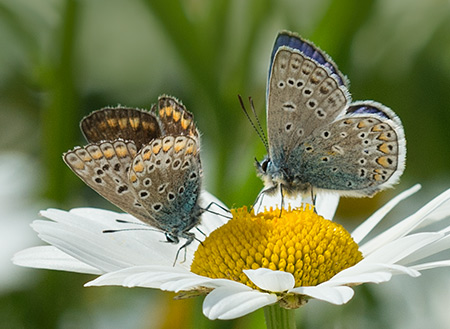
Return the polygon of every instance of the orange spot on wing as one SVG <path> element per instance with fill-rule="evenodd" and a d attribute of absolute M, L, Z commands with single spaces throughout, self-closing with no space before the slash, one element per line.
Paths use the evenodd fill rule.
<path fill-rule="evenodd" d="M 155 125 L 154 124 L 154 123 L 146 121 L 143 121 L 142 124 L 142 128 L 143 126 L 144 130 L 148 130 L 155 131 L 156 129 Z"/>
<path fill-rule="evenodd" d="M 117 147 L 116 145 L 115 151 L 118 157 L 120 158 L 124 158 L 129 155 L 128 151 L 125 145 L 118 145 Z"/>
<path fill-rule="evenodd" d="M 181 124 L 183 128 L 184 129 L 186 130 L 189 126 L 191 124 L 192 120 L 188 119 L 187 119 L 183 117 L 181 121 Z"/>
<path fill-rule="evenodd" d="M 133 170 L 138 173 L 139 173 L 143 172 L 144 168 L 143 162 L 141 161 L 140 161 L 135 164 L 134 163 Z"/>
<path fill-rule="evenodd" d="M 107 122 L 110 127 L 116 127 L 118 123 L 117 124 L 117 120 L 113 118 L 109 118 L 108 120 L 107 118 Z"/>
<path fill-rule="evenodd" d="M 133 129 L 137 129 L 139 126 L 140 121 L 138 117 L 133 117 L 135 118 L 130 118 L 129 120 L 130 124 Z"/>
<path fill-rule="evenodd" d="M 361 129 L 362 128 L 366 127 L 367 126 L 365 122 L 364 121 L 360 121 L 357 125 L 357 128 Z"/>
<path fill-rule="evenodd" d="M 171 116 L 173 111 L 173 107 L 172 106 L 168 106 L 164 108 L 163 108 L 165 112 L 166 116 L 170 117 Z"/>
<path fill-rule="evenodd" d="M 391 164 L 389 162 L 389 158 L 385 156 L 382 156 L 376 159 L 376 161 L 377 163 L 386 168 L 387 166 L 388 168 Z"/>
<path fill-rule="evenodd" d="M 177 153 L 181 151 L 186 145 L 186 140 L 181 140 L 176 143 L 175 144 L 174 151 Z"/>
<path fill-rule="evenodd" d="M 86 151 L 85 154 L 82 155 L 78 154 L 78 155 L 81 159 L 83 162 L 87 162 L 92 161 L 92 158 Z"/>
<path fill-rule="evenodd" d="M 155 144 L 153 146 L 152 151 L 156 156 L 159 153 L 162 147 L 160 143 Z"/>
<path fill-rule="evenodd" d="M 185 154 L 196 154 L 196 148 L 194 143 L 189 143 L 185 149 L 186 149 Z"/>
<path fill-rule="evenodd" d="M 118 120 L 118 122 L 120 129 L 125 129 L 127 126 L 127 118 L 122 118 Z"/>
<path fill-rule="evenodd" d="M 374 180 L 377 181 L 381 181 L 383 180 L 383 176 L 379 174 L 374 174 L 376 175 L 373 175 Z"/>
<path fill-rule="evenodd" d="M 103 152 L 104 156 L 108 159 L 111 159 L 115 154 L 114 150 L 111 148 L 106 148 L 108 149 L 104 149 Z"/>
<path fill-rule="evenodd" d="M 71 162 L 71 165 L 74 169 L 79 170 L 83 170 L 85 169 L 85 165 L 83 161 L 79 160 L 78 160 L 74 162 Z"/>
<path fill-rule="evenodd" d="M 90 151 L 90 153 L 91 157 L 95 160 L 101 159 L 103 157 L 103 153 L 99 150 L 101 149 L 97 149 L 93 151 Z"/>
<path fill-rule="evenodd" d="M 173 140 L 166 140 L 163 145 L 163 151 L 165 152 L 169 151 L 172 147 L 174 143 Z"/>
<path fill-rule="evenodd" d="M 376 132 L 382 132 L 386 130 L 387 129 L 387 125 L 385 123 L 381 123 L 376 125 L 371 129 L 371 131 Z"/>
<path fill-rule="evenodd" d="M 151 151 L 152 150 L 148 149 L 147 150 L 143 152 L 142 157 L 142 158 L 144 161 L 148 161 L 150 159 L 151 155 Z"/>
<path fill-rule="evenodd" d="M 385 141 L 389 141 L 392 140 L 392 137 L 389 137 L 388 134 L 383 132 L 384 133 L 382 133 L 376 138 L 379 140 Z"/>
<path fill-rule="evenodd" d="M 173 114 L 173 118 L 174 122 L 178 122 L 179 121 L 181 116 L 181 112 L 178 110 L 174 110 Z"/>
<path fill-rule="evenodd" d="M 354 123 L 354 120 L 352 119 L 346 119 L 346 120 L 342 122 L 345 124 L 350 124 Z"/>
<path fill-rule="evenodd" d="M 387 143 L 385 143 L 381 144 L 378 148 L 378 150 L 384 153 L 385 154 L 389 154 L 390 152 L 390 150 Z"/>

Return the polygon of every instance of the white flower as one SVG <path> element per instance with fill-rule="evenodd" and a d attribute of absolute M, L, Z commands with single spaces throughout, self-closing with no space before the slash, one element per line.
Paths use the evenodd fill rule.
<path fill-rule="evenodd" d="M 424 262 L 428 257 L 450 248 L 450 225 L 438 231 L 425 232 L 422 228 L 450 216 L 450 190 L 445 191 L 418 211 L 384 232 L 362 243 L 370 232 L 395 205 L 421 188 L 416 186 L 397 196 L 376 212 L 353 232 L 352 236 L 363 256 L 362 261 L 359 253 L 350 253 L 349 258 L 355 262 L 331 277 L 314 285 L 299 285 L 295 282 L 315 282 L 312 274 L 291 266 L 298 250 L 277 253 L 275 246 L 271 255 L 263 255 L 264 260 L 258 259 L 258 250 L 234 250 L 222 256 L 228 260 L 226 265 L 208 249 L 208 239 L 200 246 L 194 243 L 188 248 L 186 262 L 172 265 L 178 247 L 161 242 L 161 233 L 150 231 L 126 231 L 109 234 L 102 233 L 104 229 L 119 228 L 116 219 L 135 220 L 129 215 L 94 209 L 74 209 L 69 212 L 52 209 L 40 213 L 53 221 L 40 220 L 33 222 L 33 228 L 39 233 L 39 237 L 52 245 L 27 249 L 15 255 L 14 260 L 17 265 L 98 274 L 103 274 L 85 286 L 119 285 L 130 287 L 146 287 L 178 292 L 188 296 L 207 292 L 203 305 L 203 312 L 209 319 L 230 319 L 242 316 L 262 307 L 276 303 L 289 308 L 299 307 L 311 298 L 322 300 L 335 304 L 344 304 L 352 298 L 354 292 L 351 286 L 367 283 L 379 283 L 389 281 L 393 275 L 404 274 L 415 277 L 423 270 L 437 267 L 450 266 L 450 260 Z M 222 217 L 206 213 L 200 230 L 208 235 L 225 221 Z M 244 269 L 240 272 L 233 272 L 233 266 L 239 266 L 252 260 L 259 262 L 269 261 L 267 268 L 285 266 L 286 272 L 266 268 Z M 201 273 L 205 259 L 210 262 L 211 273 L 234 279 L 214 278 L 191 272 L 191 266 Z M 234 247 L 241 241 L 234 241 L 235 236 L 216 233 L 219 237 Z M 231 227 L 234 219 L 215 232 Z M 248 237 L 249 232 L 245 231 L 241 233 Z M 198 248 L 195 261 L 193 253 Z M 228 248 L 225 244 L 219 252 Z M 321 273 L 316 277 L 324 279 Z M 239 217 L 239 209 L 234 216 Z M 338 226 L 334 226 L 333 230 L 339 230 Z M 289 273 L 290 268 L 294 274 Z"/>

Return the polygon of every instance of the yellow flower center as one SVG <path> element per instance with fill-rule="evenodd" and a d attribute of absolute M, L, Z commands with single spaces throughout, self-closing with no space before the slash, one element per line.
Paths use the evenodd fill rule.
<path fill-rule="evenodd" d="M 195 254 L 191 269 L 193 273 L 212 278 L 225 278 L 243 283 L 253 288 L 258 289 L 242 271 L 246 269 L 266 268 L 292 273 L 295 279 L 295 287 L 317 285 L 328 280 L 341 271 L 358 263 L 363 257 L 352 237 L 341 225 L 317 215 L 311 207 L 301 208 L 282 212 L 278 209 L 263 212 L 255 215 L 244 207 L 232 210 L 233 218 L 224 225 L 212 232 L 198 248 Z"/>

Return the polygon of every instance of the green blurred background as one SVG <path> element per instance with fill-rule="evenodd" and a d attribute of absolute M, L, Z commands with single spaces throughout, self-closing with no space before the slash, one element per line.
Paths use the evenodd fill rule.
<path fill-rule="evenodd" d="M 202 299 L 172 301 L 173 294 L 149 289 L 110 287 L 89 289 L 81 286 L 93 276 L 14 267 L 9 261 L 15 251 L 40 243 L 28 225 L 36 218 L 39 209 L 54 207 L 66 209 L 85 206 L 115 209 L 87 187 L 66 167 L 61 158 L 62 152 L 84 143 L 78 127 L 79 120 L 89 112 L 108 105 L 121 105 L 149 108 L 162 93 L 177 96 L 194 114 L 202 136 L 205 187 L 231 207 L 252 203 L 262 184 L 255 174 L 252 159 L 264 156 L 264 148 L 242 113 L 236 95 L 252 96 L 260 117 L 264 119 L 266 78 L 271 48 L 278 30 L 294 30 L 329 53 L 350 80 L 353 100 L 374 99 L 392 108 L 404 122 L 408 149 L 406 170 L 399 185 L 370 199 L 346 199 L 341 202 L 336 218 L 351 229 L 396 194 L 416 183 L 424 185 L 422 191 L 392 213 L 388 225 L 408 215 L 450 185 L 450 2 L 446 0 L 318 0 L 314 1 L 274 0 L 233 1 L 215 0 L 120 1 L 116 0 L 0 0 L 0 205 L 3 212 L 0 219 L 0 328 L 257 328 L 264 326 L 262 310 L 234 321 L 210 321 L 201 314 Z M 442 269 L 428 272 L 418 279 L 400 277 L 382 286 L 370 285 L 356 288 L 356 297 L 346 305 L 337 307 L 314 301 L 297 311 L 299 328 L 450 328 L 450 270 Z"/>

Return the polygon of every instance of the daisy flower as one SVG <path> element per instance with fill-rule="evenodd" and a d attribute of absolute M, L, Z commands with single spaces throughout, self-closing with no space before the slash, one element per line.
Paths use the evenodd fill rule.
<path fill-rule="evenodd" d="M 13 263 L 24 266 L 88 273 L 101 275 L 85 286 L 121 285 L 127 287 L 145 287 L 177 292 L 179 298 L 206 295 L 203 305 L 203 314 L 211 319 L 234 319 L 264 307 L 267 321 L 278 321 L 286 310 L 298 308 L 312 298 L 339 305 L 348 302 L 354 295 L 353 285 L 388 282 L 394 275 L 402 274 L 417 277 L 423 270 L 450 265 L 450 259 L 426 262 L 427 258 L 450 248 L 450 224 L 438 231 L 423 230 L 427 225 L 444 219 L 450 215 L 450 189 L 444 192 L 414 213 L 378 235 L 369 237 L 372 230 L 394 206 L 420 189 L 417 185 L 395 197 L 377 211 L 350 234 L 342 226 L 317 214 L 310 206 L 287 210 L 271 209 L 255 214 L 244 208 L 232 210 L 233 218 L 229 219 L 206 212 L 199 228 L 206 236 L 201 244 L 196 242 L 189 246 L 185 260 L 172 265 L 178 247 L 163 243 L 161 233 L 147 230 L 126 230 L 107 235 L 102 231 L 123 225 L 116 220 L 137 221 L 130 215 L 90 208 L 74 209 L 68 212 L 54 209 L 42 211 L 41 215 L 50 220 L 37 220 L 32 225 L 41 239 L 51 245 L 27 249 L 15 255 Z M 333 214 L 337 203 L 333 197 L 328 208 L 326 198 L 317 202 L 323 206 L 317 213 Z M 213 197 L 205 194 L 204 203 L 210 202 Z"/>

